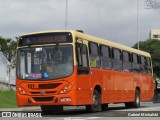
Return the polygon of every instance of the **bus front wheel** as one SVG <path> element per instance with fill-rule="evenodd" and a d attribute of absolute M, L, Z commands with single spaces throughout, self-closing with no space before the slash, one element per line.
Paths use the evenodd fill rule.
<path fill-rule="evenodd" d="M 86 105 L 86 110 L 89 112 L 97 112 L 102 110 L 101 105 L 101 97 L 100 93 L 96 90 L 94 90 L 92 100 L 92 104 L 90 105 Z"/>
<path fill-rule="evenodd" d="M 102 111 L 107 111 L 108 109 L 108 104 L 103 104 L 101 105 Z"/>

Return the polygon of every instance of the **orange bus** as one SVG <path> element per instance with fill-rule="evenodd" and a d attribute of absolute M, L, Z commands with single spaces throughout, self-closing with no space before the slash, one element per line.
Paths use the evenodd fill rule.
<path fill-rule="evenodd" d="M 127 108 L 133 107 L 136 108 L 140 107 L 140 101 L 144 101 L 151 100 L 154 94 L 153 75 L 151 57 L 149 53 L 138 50 L 106 40 L 85 34 L 81 31 L 65 30 L 58 30 L 56 31 L 48 31 L 31 33 L 20 36 L 17 49 L 16 91 L 17 103 L 18 106 L 41 106 L 42 112 L 54 112 L 63 110 L 63 106 L 86 106 L 87 111 L 95 112 L 107 109 L 109 103 L 124 103 Z"/>

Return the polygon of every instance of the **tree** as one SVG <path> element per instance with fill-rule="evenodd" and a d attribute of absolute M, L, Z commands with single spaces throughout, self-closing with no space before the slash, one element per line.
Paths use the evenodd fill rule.
<path fill-rule="evenodd" d="M 139 49 L 143 51 L 149 52 L 151 54 L 152 60 L 154 71 L 157 75 L 158 71 L 160 74 L 160 40 L 150 39 L 149 39 L 145 41 L 140 41 L 139 44 Z M 137 48 L 137 42 L 133 47 L 133 48 Z"/>
<path fill-rule="evenodd" d="M 16 52 L 17 42 L 9 38 L 4 38 L 0 36 L 0 50 L 2 51 L 4 55 L 10 63 L 10 64 L 12 67 L 13 69 L 15 66 L 16 60 L 15 62 L 16 58 Z"/>

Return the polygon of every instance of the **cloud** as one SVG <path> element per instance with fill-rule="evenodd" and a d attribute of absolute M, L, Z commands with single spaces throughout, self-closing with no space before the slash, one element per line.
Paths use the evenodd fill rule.
<path fill-rule="evenodd" d="M 129 46 L 133 46 L 137 41 L 137 0 L 68 0 L 68 14 L 67 19 L 68 23 L 67 25 L 67 29 L 82 29 L 86 33 L 99 37 L 103 38 Z M 28 32 L 48 30 L 64 29 L 65 15 L 65 0 L 11 0 L 0 0 L 0 35 L 5 37 L 9 37 L 13 38 L 20 35 Z M 144 2 L 146 0 L 139 0 L 139 36 L 140 40 L 145 40 L 150 36 L 148 36 L 150 29 L 160 28 L 160 23 L 159 25 L 160 18 L 159 13 L 160 9 L 145 9 Z"/>

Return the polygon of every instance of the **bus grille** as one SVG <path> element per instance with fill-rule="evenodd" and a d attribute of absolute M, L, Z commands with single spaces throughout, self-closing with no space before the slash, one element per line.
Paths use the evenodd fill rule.
<path fill-rule="evenodd" d="M 52 89 L 57 87 L 63 83 L 55 83 L 53 84 L 39 84 L 39 89 Z"/>
<path fill-rule="evenodd" d="M 30 94 L 35 95 L 41 95 L 43 93 L 39 92 L 30 92 Z M 57 92 L 55 91 L 47 91 L 44 93 L 49 94 L 53 94 Z"/>
<path fill-rule="evenodd" d="M 53 99 L 53 97 L 33 97 L 34 101 L 39 102 L 46 102 L 54 100 Z"/>

